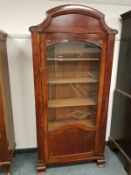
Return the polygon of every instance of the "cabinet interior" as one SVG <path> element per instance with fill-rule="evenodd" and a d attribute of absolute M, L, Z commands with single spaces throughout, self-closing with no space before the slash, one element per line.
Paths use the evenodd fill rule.
<path fill-rule="evenodd" d="M 93 43 L 86 41 L 79 41 L 75 40 L 71 41 L 65 40 L 61 41 L 47 43 L 47 59 L 48 93 L 48 131 L 56 130 L 64 126 L 77 124 L 82 125 L 89 127 L 95 127 L 96 123 L 97 99 L 98 92 L 99 74 L 100 61 L 101 53 L 101 49 L 100 44 Z"/>

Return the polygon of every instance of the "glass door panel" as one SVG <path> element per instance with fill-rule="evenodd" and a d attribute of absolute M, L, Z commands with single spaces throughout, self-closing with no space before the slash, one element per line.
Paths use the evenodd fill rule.
<path fill-rule="evenodd" d="M 98 88 L 99 74 L 99 70 L 101 53 L 101 49 L 100 45 L 85 41 L 70 41 L 64 40 L 64 41 L 52 43 L 47 43 L 47 59 L 48 81 L 48 123 L 48 131 L 56 130 L 65 126 L 77 124 L 78 125 L 83 125 L 89 127 L 95 127 L 96 122 L 97 102 Z"/>

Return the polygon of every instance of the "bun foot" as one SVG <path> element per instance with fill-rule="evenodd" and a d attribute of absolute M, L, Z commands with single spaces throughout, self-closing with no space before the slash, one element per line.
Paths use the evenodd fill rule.
<path fill-rule="evenodd" d="M 44 166 L 39 166 L 41 165 L 37 166 L 37 175 L 46 175 L 46 167 Z"/>
<path fill-rule="evenodd" d="M 6 165 L 6 175 L 11 175 L 10 168 L 10 164 L 8 165 Z"/>
<path fill-rule="evenodd" d="M 42 171 L 37 171 L 37 175 L 46 175 L 46 172 Z"/>
<path fill-rule="evenodd" d="M 97 166 L 100 168 L 106 167 L 105 166 L 106 161 L 103 157 L 103 159 L 98 159 L 97 162 Z"/>

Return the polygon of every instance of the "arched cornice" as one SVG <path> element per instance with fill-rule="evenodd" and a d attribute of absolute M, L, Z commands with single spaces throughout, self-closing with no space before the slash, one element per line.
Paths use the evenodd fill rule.
<path fill-rule="evenodd" d="M 57 17 L 58 16 L 69 14 L 80 14 L 89 16 L 94 18 L 98 20 L 99 20 L 99 21 L 101 25 L 101 27 L 106 33 L 111 34 L 116 34 L 117 32 L 118 31 L 111 28 L 107 25 L 105 21 L 105 17 L 104 14 L 93 8 L 88 7 L 83 5 L 72 4 L 70 5 L 64 5 L 56 7 L 51 9 L 46 12 L 46 18 L 41 24 L 34 26 L 33 26 L 28 29 L 32 32 L 44 32 L 50 24 L 53 18 Z"/>

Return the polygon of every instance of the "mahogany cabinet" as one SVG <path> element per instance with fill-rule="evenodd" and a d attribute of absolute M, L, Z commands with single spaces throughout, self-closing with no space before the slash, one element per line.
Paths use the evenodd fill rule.
<path fill-rule="evenodd" d="M 15 146 L 15 142 L 14 131 L 12 114 L 11 99 L 10 92 L 9 73 L 8 68 L 7 51 L 6 46 L 7 34 L 1 31 L 0 32 L 0 167 L 5 165 L 7 172 L 8 175 L 10 174 L 10 165 L 11 161 Z"/>
<path fill-rule="evenodd" d="M 96 10 L 85 6 L 77 5 L 64 5 L 53 8 L 47 11 L 47 17 L 40 25 L 29 27 L 32 34 L 33 59 L 34 75 L 36 112 L 37 128 L 38 150 L 38 173 L 44 171 L 47 166 L 53 164 L 60 164 L 79 161 L 94 160 L 101 166 L 105 163 L 104 155 L 105 137 L 109 91 L 110 85 L 113 52 L 115 35 L 117 31 L 108 27 L 105 22 L 103 14 Z"/>
<path fill-rule="evenodd" d="M 125 168 L 127 171 L 129 175 L 131 175 L 131 112 L 130 114 L 131 108 L 131 31 L 131 10 L 121 15 L 122 19 L 122 30 L 120 42 L 119 60 L 118 65 L 117 79 L 115 92 L 114 95 L 114 101 L 112 115 L 111 129 L 109 141 L 111 148 L 116 149 L 116 148 L 120 150 L 125 159 Z"/>

